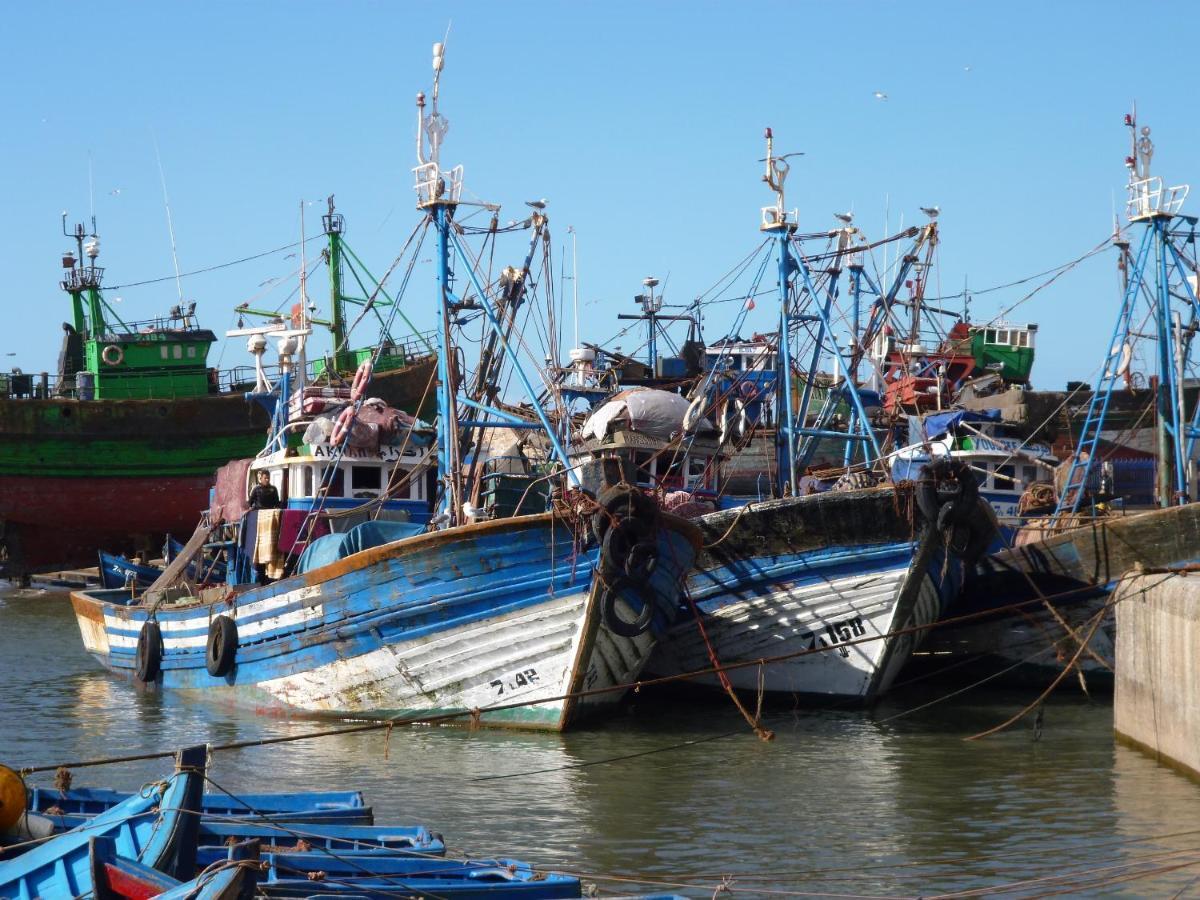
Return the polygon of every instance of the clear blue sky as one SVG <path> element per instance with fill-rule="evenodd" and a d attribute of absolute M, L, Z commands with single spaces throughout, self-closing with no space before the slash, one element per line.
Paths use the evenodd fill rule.
<path fill-rule="evenodd" d="M 1065 262 L 1104 240 L 1123 192 L 1127 135 L 1120 121 L 1134 99 L 1157 144 L 1154 169 L 1172 184 L 1200 178 L 1200 121 L 1187 50 L 1200 25 L 1200 4 L 1088 2 L 940 3 L 301 3 L 13 4 L 5 8 L 5 50 L 0 60 L 5 126 L 0 142 L 4 202 L 0 256 L 4 292 L 0 368 L 53 369 L 68 303 L 58 288 L 61 210 L 82 221 L 89 212 L 88 159 L 93 161 L 96 209 L 109 285 L 168 275 L 172 267 L 152 132 L 162 153 L 183 270 L 201 268 L 289 243 L 298 237 L 298 203 L 335 193 L 354 249 L 373 270 L 385 270 L 416 221 L 411 184 L 415 93 L 430 85 L 430 46 L 452 21 L 441 104 L 451 122 L 444 162 L 465 164 L 468 189 L 520 219 L 527 199 L 548 197 L 551 229 L 561 250 L 569 224 L 578 232 L 584 338 L 608 337 L 646 274 L 668 278 L 668 301 L 683 302 L 706 289 L 758 242 L 758 209 L 771 201 L 760 181 L 763 126 L 773 126 L 779 150 L 802 150 L 787 186 L 805 231 L 833 227 L 832 213 L 852 208 L 869 236 L 881 236 L 885 204 L 912 224 L 922 204 L 942 207 L 941 292 L 1002 284 Z M 1023 306 L 1012 318 L 1042 323 L 1035 384 L 1052 388 L 1092 372 L 1105 348 L 1118 302 L 1113 254 L 1092 259 Z M 231 309 L 296 264 L 279 256 L 184 280 L 185 295 L 198 301 L 202 323 L 220 333 L 232 323 Z M 117 291 L 124 319 L 147 318 L 176 302 L 174 283 Z M 979 320 L 1020 298 L 1029 286 L 979 296 L 972 311 Z M 432 324 L 432 307 L 414 290 L 405 307 L 419 325 Z M 246 361 L 242 340 L 209 358 L 228 366 Z M 760 303 L 747 327 L 771 328 L 772 309 Z M 705 326 L 714 338 L 725 323 L 715 311 Z M 290 287 L 262 299 L 276 304 Z M 316 204 L 308 230 L 320 228 Z"/>

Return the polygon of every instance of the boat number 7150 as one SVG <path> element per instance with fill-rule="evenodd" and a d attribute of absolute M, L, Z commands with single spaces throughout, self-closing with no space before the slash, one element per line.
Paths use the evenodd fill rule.
<path fill-rule="evenodd" d="M 849 657 L 849 649 L 840 645 L 866 634 L 861 616 L 857 616 L 827 624 L 822 632 L 804 632 L 800 636 L 803 648 L 809 650 L 815 650 L 828 647 L 837 647 L 839 654 L 844 657 Z"/>

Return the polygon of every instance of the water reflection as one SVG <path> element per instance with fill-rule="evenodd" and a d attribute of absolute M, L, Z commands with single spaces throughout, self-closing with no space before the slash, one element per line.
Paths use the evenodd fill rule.
<path fill-rule="evenodd" d="M 229 790 L 362 789 L 382 822 L 421 823 L 443 832 L 451 846 L 478 854 L 504 853 L 558 868 L 696 885 L 685 893 L 708 897 L 724 875 L 734 875 L 737 888 L 911 895 L 984 886 L 1131 859 L 1146 847 L 1124 841 L 1200 828 L 1200 788 L 1124 748 L 1112 748 L 1110 708 L 1067 694 L 1048 703 L 1039 740 L 1030 719 L 986 742 L 964 743 L 962 737 L 1002 721 L 1030 700 L 1029 694 L 976 693 L 892 719 L 938 697 L 945 687 L 898 694 L 872 712 L 768 710 L 776 740 L 759 742 L 721 695 L 644 694 L 610 721 L 566 736 L 425 726 L 331 737 L 217 754 L 210 776 Z M 69 605 L 62 596 L 0 596 L 0 722 L 0 761 L 19 766 L 169 749 L 193 742 L 224 743 L 306 733 L 329 723 L 268 717 L 175 693 L 145 693 L 105 674 L 83 653 Z M 162 774 L 166 762 L 145 761 L 76 773 L 77 782 L 131 789 Z M 1200 846 L 1199 835 L 1151 842 L 1151 850 Z M 1177 890 L 1194 873 L 1185 871 L 1160 882 Z"/>

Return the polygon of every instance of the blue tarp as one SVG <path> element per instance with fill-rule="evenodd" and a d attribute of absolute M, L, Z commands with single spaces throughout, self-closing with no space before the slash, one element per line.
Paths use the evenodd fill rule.
<path fill-rule="evenodd" d="M 424 524 L 413 522 L 368 521 L 342 533 L 329 534 L 312 542 L 301 555 L 298 565 L 298 573 L 304 573 L 328 564 L 360 551 L 396 541 L 422 533 L 425 529 Z"/>
<path fill-rule="evenodd" d="M 956 409 L 928 414 L 923 417 L 909 416 L 909 443 L 914 444 L 939 437 L 956 427 L 961 422 L 978 423 L 997 422 L 1001 420 L 1000 410 L 996 409 L 984 411 Z"/>

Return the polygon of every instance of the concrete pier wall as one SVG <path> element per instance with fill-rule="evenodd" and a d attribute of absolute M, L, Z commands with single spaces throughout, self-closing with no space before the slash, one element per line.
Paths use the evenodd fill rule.
<path fill-rule="evenodd" d="M 1138 747 L 1161 761 L 1200 779 L 1200 575 L 1147 574 L 1127 577 L 1118 587 L 1119 602 L 1115 606 L 1117 625 L 1114 727 L 1118 739 Z"/>

